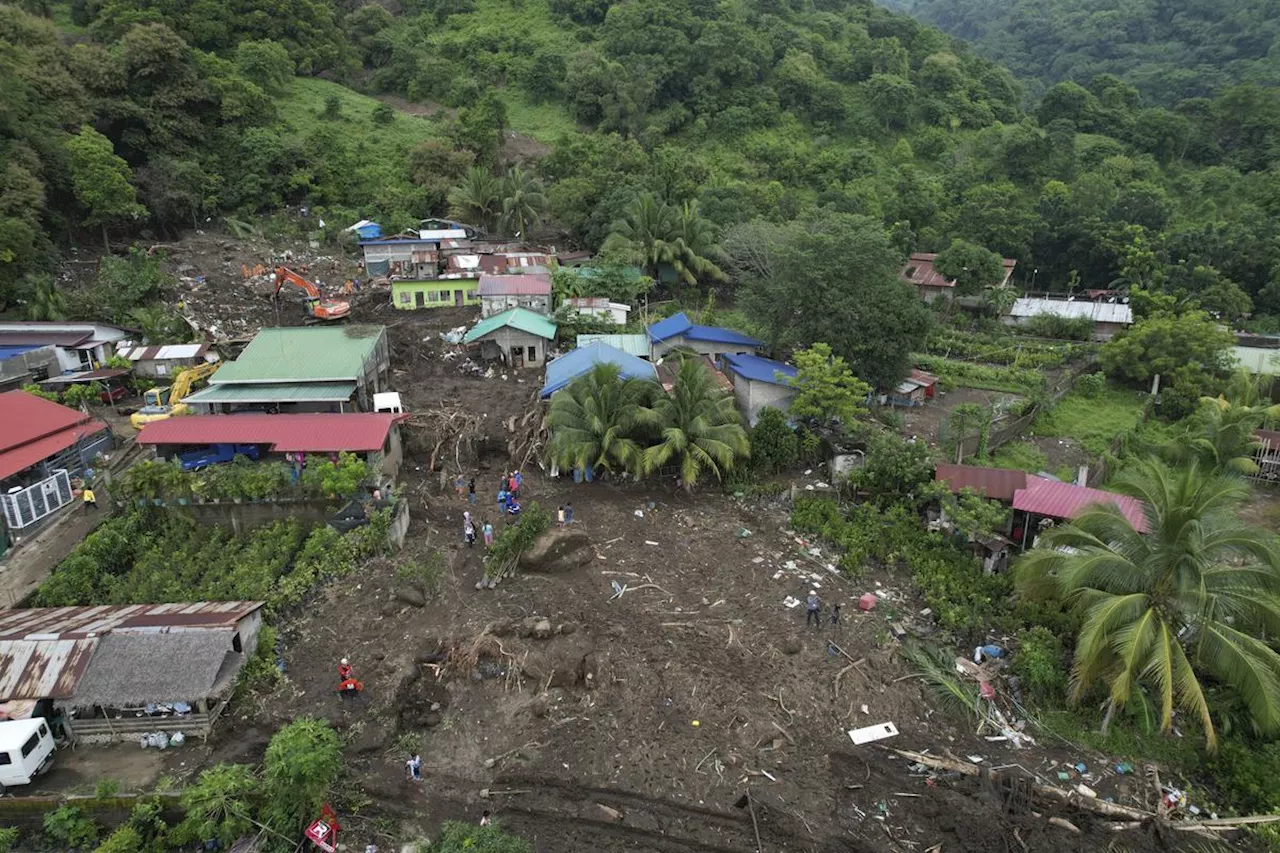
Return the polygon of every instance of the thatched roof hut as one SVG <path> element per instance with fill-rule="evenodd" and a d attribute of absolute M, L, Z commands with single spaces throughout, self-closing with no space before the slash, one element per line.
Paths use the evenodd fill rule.
<path fill-rule="evenodd" d="M 219 695 L 230 687 L 242 656 L 232 650 L 234 632 L 214 629 L 151 633 L 113 632 L 101 638 L 94 655 L 67 704 L 79 708 L 98 706 L 118 708 L 143 706 L 148 703 L 194 702 Z"/>

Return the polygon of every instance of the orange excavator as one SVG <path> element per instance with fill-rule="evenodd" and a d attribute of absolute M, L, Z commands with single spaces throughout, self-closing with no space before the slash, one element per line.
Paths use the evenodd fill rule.
<path fill-rule="evenodd" d="M 344 300 L 331 300 L 323 297 L 316 285 L 286 267 L 278 267 L 275 272 L 275 289 L 274 296 L 278 299 L 284 285 L 288 283 L 303 290 L 311 321 L 330 322 L 346 319 L 350 313 L 350 303 Z"/>

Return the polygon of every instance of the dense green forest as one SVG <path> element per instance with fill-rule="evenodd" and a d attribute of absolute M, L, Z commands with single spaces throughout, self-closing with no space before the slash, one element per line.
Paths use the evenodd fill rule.
<path fill-rule="evenodd" d="M 1209 96 L 1242 81 L 1274 86 L 1280 79 L 1280 5 L 1274 0 L 1145 0 L 1118 3 L 1099 0 L 882 0 L 884 5 L 911 14 L 973 44 L 981 54 L 1004 65 L 1027 84 L 1030 94 L 1036 97 L 1058 81 L 1086 82 L 1100 74 L 1113 74 L 1135 85 L 1145 97 L 1169 107 L 1187 99 Z"/>
<path fill-rule="evenodd" d="M 643 262 L 679 246 L 686 258 L 676 296 L 778 281 L 776 268 L 761 276 L 760 254 L 802 264 L 824 245 L 807 223 L 826 222 L 827 240 L 854 247 L 860 262 L 829 283 L 827 294 L 874 292 L 869 300 L 839 300 L 812 322 L 864 327 L 863 311 L 899 318 L 885 332 L 918 339 L 926 327 L 888 282 L 908 251 L 993 252 L 1019 260 L 1016 284 L 1054 291 L 1134 285 L 1183 293 L 1224 318 L 1280 313 L 1280 150 L 1280 93 L 1246 84 L 1169 109 L 1147 103 L 1132 84 L 1110 75 L 1052 86 L 1029 112 L 1014 76 L 936 29 L 864 1 L 706 0 L 410 0 L 397 15 L 381 6 L 319 0 L 182 3 L 171 0 L 78 0 L 70 5 L 27 0 L 28 15 L 9 8 L 0 17 L 0 144 L 4 165 L 0 225 L 0 300 L 31 299 L 71 239 L 106 239 L 118 248 L 140 234 L 172 231 L 209 217 L 276 213 L 285 205 L 307 203 L 335 225 L 370 215 L 392 228 L 447 211 L 484 215 L 517 198 L 522 233 L 597 250 L 616 231 L 609 251 Z M 416 118 L 386 106 L 352 115 L 348 90 L 316 76 L 368 93 L 393 95 L 436 108 L 432 119 Z M 821 331 L 792 321 L 770 336 L 779 346 L 811 344 Z M 513 150 L 512 132 L 534 136 L 542 146 Z"/>

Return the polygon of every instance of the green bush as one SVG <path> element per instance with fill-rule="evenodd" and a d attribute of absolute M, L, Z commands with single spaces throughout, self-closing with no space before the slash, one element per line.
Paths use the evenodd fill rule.
<path fill-rule="evenodd" d="M 144 840 L 140 832 L 130 824 L 124 824 L 111 833 L 94 851 L 94 853 L 142 853 Z"/>
<path fill-rule="evenodd" d="M 527 840 L 506 833 L 496 821 L 482 827 L 472 823 L 453 821 L 445 821 L 441 826 L 440 833 L 435 843 L 430 848 L 431 853 L 532 853 L 533 847 Z"/>
<path fill-rule="evenodd" d="M 790 467 L 796 463 L 799 455 L 799 440 L 795 431 L 788 425 L 785 414 L 774 407 L 765 407 L 760 411 L 757 423 L 750 431 L 751 463 L 758 472 L 767 474 Z"/>
<path fill-rule="evenodd" d="M 500 575 L 510 571 L 518 562 L 519 557 L 532 546 L 535 540 L 550 526 L 551 516 L 535 502 L 522 509 L 521 516 L 516 523 L 508 525 L 499 532 L 485 558 L 485 571 L 487 576 Z"/>
<path fill-rule="evenodd" d="M 1045 314 L 1030 317 L 1021 327 L 1029 333 L 1043 337 L 1075 341 L 1089 341 L 1093 335 L 1094 327 L 1093 319 L 1086 317 L 1068 318 Z"/>
<path fill-rule="evenodd" d="M 1096 398 L 1105 390 L 1106 382 L 1104 375 L 1097 373 L 1090 373 L 1082 376 L 1078 379 L 1075 386 L 1075 390 L 1081 395 L 1088 398 Z"/>
<path fill-rule="evenodd" d="M 1012 668 L 1021 680 L 1027 696 L 1037 703 L 1044 703 L 1061 699 L 1066 685 L 1066 673 L 1063 666 L 1064 655 L 1062 643 L 1053 632 L 1042 626 L 1035 626 L 1021 633 L 1018 638 L 1018 647 L 1012 661 Z"/>
<path fill-rule="evenodd" d="M 1019 367 L 995 366 L 922 354 L 915 354 L 911 357 L 916 366 L 935 375 L 948 388 L 967 387 L 1016 393 L 1030 392 L 1044 387 L 1046 376 L 1038 369 Z"/>
<path fill-rule="evenodd" d="M 1240 814 L 1261 813 L 1273 813 L 1280 809 L 1280 785 L 1276 784 L 1280 776 L 1280 742 L 1257 743 L 1241 738 L 1230 737 L 1222 739 L 1218 752 L 1207 757 L 1204 764 L 1218 790 L 1222 802 L 1229 804 L 1233 811 Z"/>
<path fill-rule="evenodd" d="M 19 836 L 19 830 L 14 827 L 0 828 L 0 853 L 9 853 L 17 843 Z"/>
<path fill-rule="evenodd" d="M 96 843 L 99 835 L 99 828 L 95 822 L 86 816 L 79 807 L 68 805 L 64 805 L 44 815 L 43 824 L 45 834 L 54 841 L 70 847 L 87 847 Z"/>

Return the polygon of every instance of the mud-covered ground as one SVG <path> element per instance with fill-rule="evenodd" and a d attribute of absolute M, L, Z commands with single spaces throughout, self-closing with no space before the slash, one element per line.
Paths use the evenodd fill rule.
<path fill-rule="evenodd" d="M 927 850 L 940 843 L 944 851 L 1099 850 L 1119 839 L 1131 850 L 1145 850 L 1149 841 L 1139 832 L 1118 833 L 1082 812 L 1065 810 L 1080 835 L 1046 823 L 1052 813 L 996 786 L 911 769 L 890 747 L 982 760 L 989 767 L 1021 768 L 1056 784 L 1057 763 L 1085 761 L 1099 796 L 1141 802 L 1141 776 L 1116 776 L 1103 757 L 1050 744 L 1020 749 L 977 736 L 966 722 L 936 711 L 934 698 L 902 659 L 892 623 L 930 630 L 904 578 L 881 574 L 855 583 L 831 573 L 785 525 L 785 508 L 779 501 L 741 501 L 711 493 L 691 496 L 659 485 L 573 484 L 530 478 L 527 498 L 551 508 L 572 501 L 576 531 L 589 537 L 588 564 L 548 573 L 523 572 L 492 590 L 476 590 L 484 549 L 460 544 L 463 503 L 446 494 L 415 510 L 407 550 L 329 588 L 283 629 L 289 681 L 274 693 L 237 706 L 212 745 L 208 760 L 257 760 L 272 730 L 307 713 L 331 719 L 344 733 L 348 765 L 341 796 L 357 843 L 388 842 L 431 829 L 443 818 L 475 819 L 488 808 L 544 850 L 756 850 L 752 808 L 764 850 Z M 413 563 L 434 548 L 446 554 L 445 577 L 421 607 L 396 579 L 396 566 Z M 841 625 L 806 630 L 802 607 L 787 609 L 785 596 L 801 597 L 816 585 L 827 609 L 842 603 Z M 335 695 L 337 660 L 349 656 L 366 686 L 365 700 L 345 704 Z M 854 746 L 845 730 L 882 722 L 894 722 L 902 734 L 881 744 Z M 496 470 L 480 471 L 479 517 L 492 517 Z M 404 780 L 405 749 L 421 746 L 425 780 L 417 786 Z M 856 599 L 869 590 L 881 598 L 871 612 L 859 612 Z M 855 669 L 833 644 L 864 664 Z M 615 581 L 629 590 L 615 599 Z"/>

